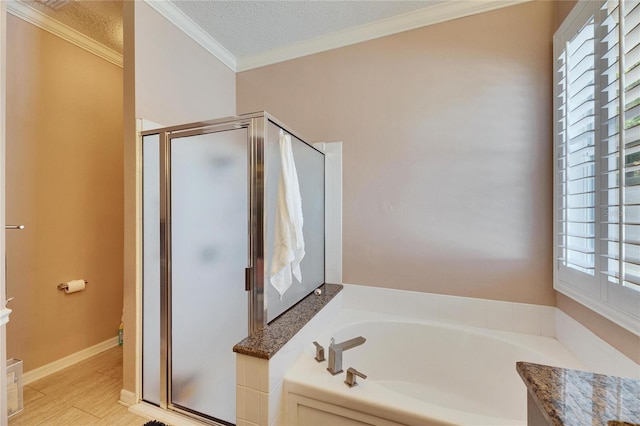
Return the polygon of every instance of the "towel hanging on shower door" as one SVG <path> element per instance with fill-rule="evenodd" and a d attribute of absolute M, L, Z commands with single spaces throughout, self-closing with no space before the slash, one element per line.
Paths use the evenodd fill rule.
<path fill-rule="evenodd" d="M 278 291 L 281 301 L 283 295 L 292 284 L 292 274 L 301 284 L 302 280 L 300 264 L 305 255 L 305 247 L 303 233 L 303 224 L 302 205 L 297 173 L 294 161 L 290 135 L 286 135 L 280 130 L 279 144 L 281 163 L 281 168 L 275 217 L 275 227 L 273 253 L 271 265 L 270 281 L 273 287 Z"/>

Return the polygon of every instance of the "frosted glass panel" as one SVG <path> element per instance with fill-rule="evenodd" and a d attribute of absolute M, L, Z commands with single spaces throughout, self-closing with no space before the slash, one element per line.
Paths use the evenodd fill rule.
<path fill-rule="evenodd" d="M 279 127 L 269 121 L 267 139 L 265 146 L 265 227 L 266 238 L 265 249 L 265 278 L 267 313 L 267 320 L 271 321 L 307 295 L 324 282 L 325 261 L 324 252 L 324 212 L 324 155 L 300 140 L 292 136 L 292 149 L 297 171 L 302 201 L 303 221 L 303 232 L 305 244 L 305 256 L 301 264 L 302 284 L 293 277 L 293 283 L 280 300 L 279 295 L 269 281 L 273 248 L 275 225 L 275 215 L 281 164 L 279 149 Z"/>
<path fill-rule="evenodd" d="M 171 139 L 171 163 L 172 267 L 171 274 L 172 302 L 172 354 L 171 403 L 228 422 L 235 423 L 236 372 L 233 345 L 248 335 L 248 297 L 245 288 L 245 268 L 248 264 L 248 234 L 247 129 L 237 129 L 223 132 Z"/>
<path fill-rule="evenodd" d="M 159 135 L 148 135 L 143 137 L 143 279 L 143 337 L 142 348 L 144 361 L 142 366 L 143 382 L 142 394 L 144 400 L 156 404 L 160 405 L 160 276 L 160 204 Z"/>

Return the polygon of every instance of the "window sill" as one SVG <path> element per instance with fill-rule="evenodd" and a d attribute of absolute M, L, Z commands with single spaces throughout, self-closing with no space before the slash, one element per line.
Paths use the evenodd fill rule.
<path fill-rule="evenodd" d="M 596 299 L 589 295 L 562 281 L 557 281 L 554 285 L 554 289 L 559 292 L 582 304 L 596 313 L 606 318 L 638 336 L 640 336 L 640 317 L 636 316 Z"/>

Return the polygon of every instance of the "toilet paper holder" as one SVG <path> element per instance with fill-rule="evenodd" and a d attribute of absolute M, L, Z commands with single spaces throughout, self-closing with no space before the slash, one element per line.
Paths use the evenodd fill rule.
<path fill-rule="evenodd" d="M 68 288 L 68 284 L 65 282 L 66 283 L 61 283 L 57 285 L 58 290 L 64 290 Z M 88 282 L 87 280 L 83 280 L 85 284 L 88 284 Z"/>

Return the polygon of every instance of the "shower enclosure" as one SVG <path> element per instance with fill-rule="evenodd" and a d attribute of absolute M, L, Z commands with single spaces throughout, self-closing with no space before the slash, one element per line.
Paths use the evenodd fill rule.
<path fill-rule="evenodd" d="M 143 184 L 143 362 L 142 369 L 143 401 L 223 425 L 235 424 L 235 357 L 231 347 L 251 332 L 260 329 L 324 282 L 324 155 L 303 140 L 272 116 L 263 112 L 142 132 Z M 281 130 L 291 135 L 293 155 L 298 174 L 304 222 L 303 231 L 306 254 L 301 264 L 302 284 L 295 281 L 281 299 L 269 282 L 280 171 L 279 139 Z"/>

